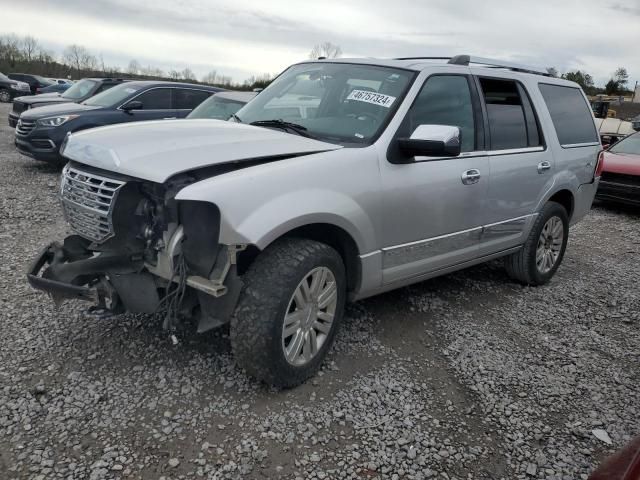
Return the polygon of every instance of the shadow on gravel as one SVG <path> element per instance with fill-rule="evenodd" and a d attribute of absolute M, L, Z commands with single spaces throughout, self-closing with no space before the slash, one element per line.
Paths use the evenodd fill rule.
<path fill-rule="evenodd" d="M 599 201 L 595 201 L 593 205 L 603 210 L 611 213 L 620 214 L 626 214 L 632 216 L 640 216 L 640 206 L 636 206 L 623 204 Z"/>
<path fill-rule="evenodd" d="M 58 174 L 62 172 L 63 165 L 58 165 L 45 162 L 38 161 L 27 158 L 26 157 L 23 164 L 23 168 L 28 171 L 35 173 L 50 174 Z"/>

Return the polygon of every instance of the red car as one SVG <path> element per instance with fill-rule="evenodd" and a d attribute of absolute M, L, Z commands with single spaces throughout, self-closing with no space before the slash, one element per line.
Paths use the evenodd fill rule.
<path fill-rule="evenodd" d="M 605 201 L 640 206 L 640 131 L 626 137 L 608 148 L 604 153 L 603 171 L 596 197 Z"/>

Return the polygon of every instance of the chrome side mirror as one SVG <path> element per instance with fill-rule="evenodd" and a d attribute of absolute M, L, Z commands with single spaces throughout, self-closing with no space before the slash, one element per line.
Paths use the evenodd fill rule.
<path fill-rule="evenodd" d="M 461 133 L 459 127 L 455 126 L 441 125 L 419 125 L 414 131 L 410 138 L 398 138 L 399 146 L 403 153 L 412 157 L 419 156 L 427 156 L 444 157 L 458 156 L 461 151 Z"/>

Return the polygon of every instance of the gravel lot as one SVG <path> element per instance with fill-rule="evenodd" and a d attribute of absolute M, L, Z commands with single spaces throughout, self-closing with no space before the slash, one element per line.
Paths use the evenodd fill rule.
<path fill-rule="evenodd" d="M 224 331 L 199 336 L 186 327 L 175 346 L 151 316 L 124 316 L 100 320 L 87 315 L 82 305 L 66 303 L 57 311 L 45 296 L 30 289 L 25 278 L 25 266 L 45 242 L 62 237 L 67 230 L 56 198 L 59 171 L 16 154 L 12 144 L 13 132 L 4 122 L 10 106 L 0 103 L 0 383 L 0 479 L 212 478 L 505 479 L 521 478 L 584 479 L 601 459 L 640 432 L 640 259 L 639 212 L 598 207 L 572 231 L 565 262 L 549 286 L 526 289 L 509 281 L 497 262 L 406 288 L 350 306 L 336 345 L 320 376 L 295 390 L 281 392 L 254 384 L 235 366 Z M 613 441 L 611 446 L 596 438 L 591 430 L 604 429 Z"/>

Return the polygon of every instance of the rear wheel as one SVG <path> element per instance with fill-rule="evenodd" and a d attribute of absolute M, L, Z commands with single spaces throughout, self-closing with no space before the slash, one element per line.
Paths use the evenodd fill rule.
<path fill-rule="evenodd" d="M 5 89 L 0 89 L 0 102 L 7 103 L 9 103 L 11 100 L 11 95 L 9 91 Z"/>
<path fill-rule="evenodd" d="M 528 238 L 521 250 L 505 258 L 505 265 L 507 272 L 513 279 L 528 285 L 541 285 L 546 283 L 552 278 L 562 261 L 567 246 L 569 225 L 568 216 L 564 207 L 555 202 L 548 202 L 538 216 L 531 230 Z"/>
<path fill-rule="evenodd" d="M 316 373 L 330 348 L 343 315 L 346 292 L 346 281 L 344 265 L 340 256 L 331 246 L 307 239 L 289 238 L 278 241 L 262 253 L 255 261 L 244 276 L 245 286 L 231 324 L 230 337 L 237 363 L 252 376 L 267 383 L 281 387 L 292 387 L 298 385 Z"/>

